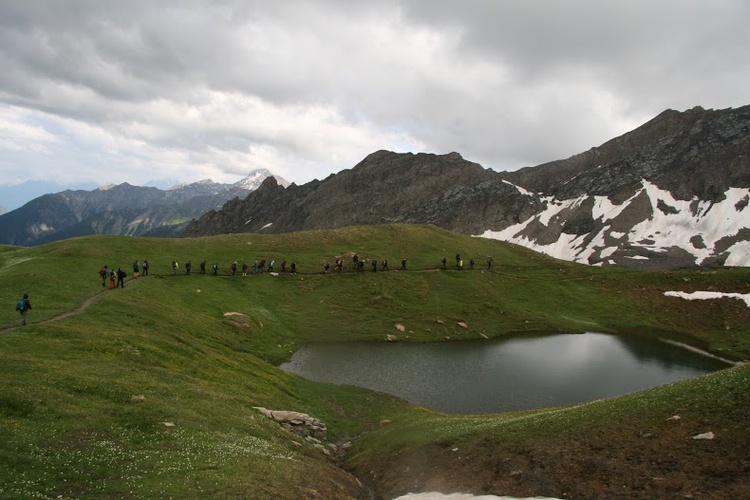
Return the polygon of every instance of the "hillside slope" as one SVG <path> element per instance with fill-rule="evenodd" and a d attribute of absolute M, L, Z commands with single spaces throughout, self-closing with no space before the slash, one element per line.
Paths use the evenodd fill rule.
<path fill-rule="evenodd" d="M 563 262 L 502 242 L 464 236 L 427 225 L 356 226 L 342 230 L 169 239 L 101 236 L 73 239 L 30 248 L 0 247 L 0 302 L 13 305 L 21 292 L 29 292 L 33 306 L 27 327 L 18 327 L 18 314 L 9 306 L 0 310 L 0 497 L 227 498 L 389 498 L 407 491 L 470 491 L 476 493 L 589 497 L 663 498 L 676 495 L 731 497 L 750 482 L 747 469 L 749 365 L 665 388 L 577 407 L 477 417 L 437 414 L 380 393 L 307 381 L 276 368 L 301 345 L 316 340 L 383 340 L 392 333 L 401 341 L 426 342 L 589 330 L 674 338 L 736 360 L 750 358 L 750 309 L 740 300 L 689 301 L 664 295 L 666 290 L 750 293 L 748 270 L 657 272 L 595 268 Z M 320 443 L 289 432 L 254 407 L 301 412 L 319 419 L 328 427 Z M 103 289 L 96 273 L 101 265 L 126 268 L 135 259 L 149 258 L 149 276 L 127 279 L 122 290 Z M 300 272 L 231 277 L 228 265 L 262 259 L 295 262 Z M 350 267 L 354 252 L 366 259 L 407 260 L 407 271 L 354 273 Z M 457 253 L 482 262 L 474 270 L 441 269 L 440 257 Z M 345 256 L 347 265 L 343 274 L 323 273 L 323 262 Z M 198 261 L 218 262 L 219 274 L 198 274 Z M 712 430 L 718 436 L 712 441 L 692 441 L 691 435 Z M 193 260 L 193 274 L 185 275 L 183 263 Z M 496 259 L 492 270 L 483 263 L 488 254 Z M 180 261 L 180 273 L 172 273 L 170 262 Z M 666 420 L 678 412 L 681 423 Z M 404 334 L 394 324 L 408 325 Z"/>

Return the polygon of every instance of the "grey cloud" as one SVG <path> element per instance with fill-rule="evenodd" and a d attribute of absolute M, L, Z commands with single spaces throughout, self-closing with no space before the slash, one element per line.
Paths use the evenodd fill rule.
<path fill-rule="evenodd" d="M 247 153 L 254 150 L 277 156 L 297 182 L 351 165 L 373 150 L 406 142 L 434 152 L 460 151 L 465 157 L 502 170 L 532 165 L 578 153 L 623 132 L 667 108 L 720 107 L 747 105 L 743 84 L 750 74 L 746 51 L 750 44 L 750 4 L 741 0 L 684 0 L 605 2 L 591 0 L 498 2 L 493 0 L 325 1 L 148 1 L 110 2 L 78 0 L 37 2 L 5 0 L 0 8 L 0 103 L 70 119 L 119 136 L 123 155 L 131 154 L 137 163 L 145 163 L 155 151 L 203 166 L 215 154 L 229 164 L 215 166 L 231 173 L 243 168 L 242 154 L 250 161 L 275 161 Z"/>

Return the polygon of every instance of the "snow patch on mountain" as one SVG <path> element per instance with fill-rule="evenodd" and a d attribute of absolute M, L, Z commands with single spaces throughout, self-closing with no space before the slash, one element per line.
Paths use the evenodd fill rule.
<path fill-rule="evenodd" d="M 750 195 L 750 189 L 731 188 L 725 192 L 725 200 L 715 203 L 695 198 L 689 201 L 677 200 L 667 191 L 662 190 L 647 181 L 642 182 L 652 204 L 652 218 L 634 226 L 630 231 L 628 239 L 632 242 L 650 240 L 655 243 L 645 246 L 658 251 L 672 247 L 681 248 L 695 256 L 697 266 L 714 255 L 719 241 L 727 237 L 737 236 L 743 229 L 750 230 L 750 211 L 739 202 Z M 734 255 L 740 266 L 750 266 L 750 259 L 747 253 L 742 257 L 734 244 L 727 249 L 730 255 Z"/>
<path fill-rule="evenodd" d="M 531 192 L 521 187 L 506 180 L 503 180 L 502 182 L 509 185 L 513 187 L 521 193 L 521 194 L 529 196 L 535 196 Z"/>
<path fill-rule="evenodd" d="M 544 203 L 545 209 L 524 221 L 499 231 L 486 231 L 478 236 L 511 242 L 560 259 L 594 265 L 604 263 L 612 265 L 617 255 L 635 261 L 666 252 L 681 251 L 692 257 L 694 265 L 705 265 L 713 259 L 721 260 L 727 266 L 750 266 L 750 188 L 730 188 L 724 194 L 724 199 L 717 202 L 697 199 L 678 200 L 669 192 L 644 179 L 641 188 L 619 205 L 606 196 L 581 196 L 573 199 L 559 200 L 549 197 L 539 197 Z M 585 234 L 571 234 L 564 229 L 566 214 L 579 213 L 583 210 L 590 210 L 586 215 L 595 229 Z M 625 229 L 622 221 L 624 217 L 631 217 L 634 222 Z M 544 231 L 547 238 L 539 238 L 540 231 Z M 537 243 L 553 239 L 552 243 Z"/>

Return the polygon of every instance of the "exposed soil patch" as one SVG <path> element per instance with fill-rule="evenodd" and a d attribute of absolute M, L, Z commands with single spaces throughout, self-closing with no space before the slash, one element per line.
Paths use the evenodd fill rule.
<path fill-rule="evenodd" d="M 627 424 L 614 433 L 597 429 L 529 444 L 516 443 L 511 436 L 484 439 L 464 446 L 449 443 L 433 444 L 402 452 L 378 464 L 368 464 L 367 470 L 353 471 L 376 492 L 375 498 L 389 499 L 408 493 L 435 491 L 445 493 L 457 492 L 525 497 L 542 496 L 565 498 L 675 498 L 732 499 L 746 497 L 750 481 L 750 453 L 747 446 L 748 431 L 746 406 L 738 404 L 735 411 L 725 412 L 715 421 L 710 419 L 668 418 L 656 423 L 635 426 Z M 715 439 L 692 439 L 708 429 L 715 429 Z"/>

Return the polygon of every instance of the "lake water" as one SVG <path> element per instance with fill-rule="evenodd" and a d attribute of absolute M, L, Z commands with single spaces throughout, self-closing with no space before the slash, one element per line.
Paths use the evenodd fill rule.
<path fill-rule="evenodd" d="M 379 342 L 316 344 L 303 347 L 281 368 L 315 381 L 354 385 L 396 395 L 414 404 L 447 413 L 474 414 L 505 412 L 571 404 L 615 396 L 696 376 L 727 367 L 723 362 L 662 342 L 635 337 L 622 337 L 596 333 L 420 344 Z"/>

